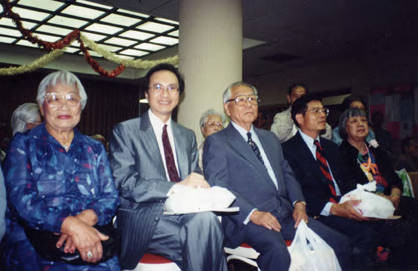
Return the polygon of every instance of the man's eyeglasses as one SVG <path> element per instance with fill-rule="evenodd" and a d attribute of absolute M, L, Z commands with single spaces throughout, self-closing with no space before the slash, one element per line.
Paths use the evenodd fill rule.
<path fill-rule="evenodd" d="M 254 95 L 248 96 L 240 95 L 242 96 L 238 96 L 232 99 L 227 100 L 226 102 L 230 102 L 234 101 L 236 105 L 241 106 L 243 106 L 247 104 L 248 103 L 252 105 L 254 105 L 258 104 L 259 100 L 258 96 Z"/>
<path fill-rule="evenodd" d="M 155 83 L 149 87 L 154 93 L 159 94 L 163 92 L 164 90 L 168 90 L 166 91 L 171 94 L 177 93 L 179 89 L 178 85 L 175 84 L 165 85 L 159 83 Z"/>
<path fill-rule="evenodd" d="M 317 115 L 323 113 L 327 116 L 329 115 L 329 109 L 327 108 L 322 108 L 316 107 L 314 108 L 308 109 L 307 111 L 311 112 Z"/>
<path fill-rule="evenodd" d="M 44 97 L 47 104 L 51 106 L 56 107 L 66 104 L 69 106 L 76 106 L 80 104 L 81 99 L 79 95 L 75 93 L 67 93 L 67 94 L 52 92 L 47 92 Z"/>

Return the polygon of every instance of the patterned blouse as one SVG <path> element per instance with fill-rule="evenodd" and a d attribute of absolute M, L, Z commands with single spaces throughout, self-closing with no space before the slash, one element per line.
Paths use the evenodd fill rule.
<path fill-rule="evenodd" d="M 23 219 L 32 228 L 54 232 L 60 232 L 62 222 L 68 216 L 74 216 L 87 209 L 93 209 L 98 217 L 98 226 L 110 223 L 119 203 L 117 190 L 116 190 L 105 150 L 102 144 L 80 133 L 74 128 L 74 137 L 68 152 L 48 133 L 43 123 L 25 134 L 17 134 L 11 142 L 4 167 L 9 206 L 8 219 L 8 240 L 19 241 L 26 238 L 22 229 L 17 221 L 18 216 Z"/>

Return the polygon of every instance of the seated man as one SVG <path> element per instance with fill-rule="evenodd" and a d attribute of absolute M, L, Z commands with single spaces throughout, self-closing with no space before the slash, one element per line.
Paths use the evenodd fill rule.
<path fill-rule="evenodd" d="M 210 135 L 219 131 L 223 129 L 224 128 L 225 116 L 222 114 L 218 112 L 213 109 L 208 109 L 210 110 L 205 111 L 202 115 L 199 122 L 202 135 L 203 135 L 204 139 Z M 200 168 L 203 168 L 202 159 L 204 140 L 199 146 L 198 148 L 199 152 L 199 164 Z"/>
<path fill-rule="evenodd" d="M 189 271 L 201 270 L 206 271 L 227 271 L 225 258 L 223 252 L 223 235 L 219 220 L 213 213 L 209 212 L 195 214 L 173 215 L 163 215 L 165 200 L 182 185 L 206 188 L 210 186 L 198 172 L 202 172 L 198 166 L 198 154 L 195 133 L 171 120 L 172 112 L 178 104 L 180 95 L 184 89 L 184 82 L 174 65 L 161 64 L 154 67 L 146 74 L 145 81 L 146 85 L 145 94 L 150 106 L 150 110 L 140 117 L 123 122 L 116 126 L 113 132 L 113 139 L 110 145 L 110 160 L 116 184 L 120 194 L 121 205 L 117 215 L 118 229 L 121 235 L 121 248 L 120 263 L 123 269 L 133 269 L 146 252 L 162 255 L 175 262 L 182 270 Z"/>
<path fill-rule="evenodd" d="M 341 186 L 350 182 L 343 179 L 353 177 L 346 169 L 339 155 L 338 146 L 330 140 L 319 137 L 320 131 L 324 129 L 329 110 L 323 106 L 321 101 L 318 97 L 308 94 L 296 100 L 292 107 L 292 118 L 299 128 L 298 134 L 283 144 L 283 153 L 301 186 L 307 201 L 307 211 L 309 215 L 314 216 L 317 220 L 342 233 L 349 237 L 354 248 L 353 253 L 354 263 L 360 266 L 371 264 L 374 251 L 376 247 L 376 234 L 372 227 L 377 226 L 366 222 L 367 218 L 363 217 L 354 207 L 359 201 L 348 201 L 342 204 L 338 204 L 342 191 L 347 192 L 348 188 Z"/>
<path fill-rule="evenodd" d="M 300 84 L 294 84 L 289 87 L 286 97 L 289 104 L 289 107 L 285 110 L 276 114 L 270 129 L 277 136 L 281 143 L 285 142 L 292 137 L 297 133 L 297 127 L 293 121 L 291 117 L 291 111 L 292 105 L 296 99 L 308 93 L 307 89 L 304 85 L 299 83 Z M 330 139 L 332 136 L 332 129 L 330 125 L 326 123 L 326 127 L 321 136 Z"/>
<path fill-rule="evenodd" d="M 305 201 L 299 185 L 285 159 L 284 160 L 280 143 L 276 136 L 269 131 L 255 128 L 252 123 L 257 119 L 258 105 L 257 91 L 255 87 L 242 82 L 236 82 L 226 89 L 223 97 L 225 113 L 231 118 L 231 122 L 227 128 L 208 137 L 205 143 L 203 157 L 204 170 L 205 176 L 210 184 L 225 187 L 235 194 L 236 198 L 235 206 L 239 206 L 240 210 L 237 214 L 224 216 L 222 222 L 224 227 L 227 246 L 236 247 L 243 242 L 247 243 L 260 253 L 257 263 L 261 270 L 288 270 L 290 263 L 290 259 L 285 240 L 293 239 L 296 227 L 302 219 L 308 222 L 308 226 L 320 235 L 335 251 L 342 267 L 348 267 L 347 255 L 349 248 L 348 241 L 346 237 L 313 219 L 308 219 L 305 209 Z"/>

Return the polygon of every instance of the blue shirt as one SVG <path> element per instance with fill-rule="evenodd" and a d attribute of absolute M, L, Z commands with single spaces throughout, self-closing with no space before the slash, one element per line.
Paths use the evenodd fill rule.
<path fill-rule="evenodd" d="M 76 215 L 87 209 L 93 209 L 98 217 L 98 226 L 110 223 L 119 204 L 118 193 L 115 187 L 105 149 L 101 143 L 81 134 L 75 128 L 74 137 L 68 152 L 48 133 L 43 123 L 25 134 L 17 133 L 11 142 L 4 168 L 9 205 L 8 216 L 8 232 L 7 239 L 14 241 L 19 241 L 27 239 L 17 219 L 22 218 L 29 227 L 54 232 L 60 232 L 62 222 L 66 217 Z"/>

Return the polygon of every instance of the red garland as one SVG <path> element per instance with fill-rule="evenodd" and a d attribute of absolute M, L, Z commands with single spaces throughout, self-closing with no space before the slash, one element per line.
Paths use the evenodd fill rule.
<path fill-rule="evenodd" d="M 91 67 L 97 72 L 103 76 L 110 77 L 112 78 L 117 76 L 123 72 L 125 68 L 126 67 L 122 64 L 118 65 L 115 69 L 111 71 L 107 71 L 103 68 L 100 65 L 100 64 L 91 57 L 90 54 L 84 45 L 84 44 L 80 37 L 77 38 L 80 44 L 80 47 L 84 54 L 86 60 Z"/>
<path fill-rule="evenodd" d="M 117 76 L 123 72 L 125 68 L 124 64 L 117 65 L 119 66 L 112 71 L 107 71 L 99 65 L 99 63 L 92 58 L 89 53 L 85 46 L 80 37 L 80 30 L 76 29 L 74 30 L 66 36 L 57 41 L 52 43 L 44 41 L 39 39 L 35 36 L 28 30 L 23 27 L 20 16 L 12 11 L 8 0 L 1 0 L 4 10 L 5 17 L 11 18 L 15 23 L 20 32 L 22 33 L 23 37 L 33 43 L 36 43 L 47 50 L 50 51 L 57 49 L 61 49 L 65 47 L 71 43 L 75 39 L 79 40 L 81 50 L 83 51 L 86 60 L 91 67 L 102 76 L 110 77 L 112 78 Z"/>

